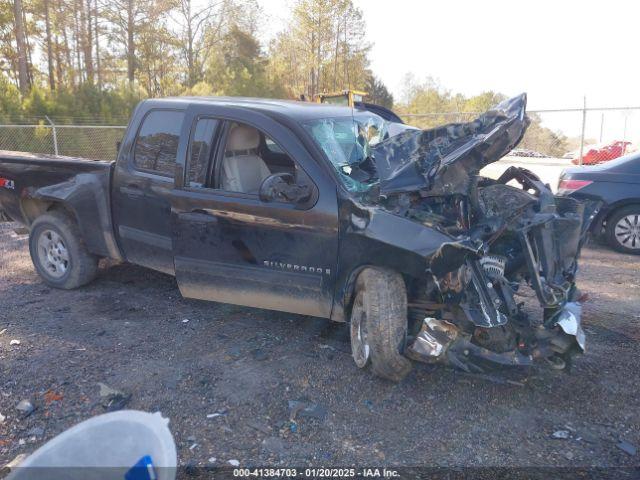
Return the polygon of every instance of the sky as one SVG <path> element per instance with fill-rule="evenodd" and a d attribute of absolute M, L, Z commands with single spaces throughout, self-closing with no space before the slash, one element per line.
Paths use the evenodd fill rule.
<path fill-rule="evenodd" d="M 398 99 L 402 96 L 403 78 L 410 72 L 419 80 L 431 75 L 446 89 L 470 96 L 490 89 L 510 95 L 527 92 L 529 110 L 580 108 L 585 95 L 588 107 L 640 106 L 640 3 L 636 0 L 577 1 L 569 0 L 530 0 L 522 1 L 480 0 L 435 1 L 419 0 L 354 0 L 365 16 L 368 41 L 372 44 L 371 67 Z M 262 6 L 268 18 L 266 35 L 274 33 L 286 22 L 292 0 L 262 0 Z M 543 114 L 543 122 L 552 128 L 559 128 L 569 135 L 577 135 L 582 121 L 581 113 Z M 623 137 L 625 115 L 618 111 L 604 113 L 603 140 Z M 589 112 L 587 119 L 587 136 L 599 138 L 602 117 L 600 112 Z M 627 136 L 640 140 L 640 109 L 627 117 Z"/>

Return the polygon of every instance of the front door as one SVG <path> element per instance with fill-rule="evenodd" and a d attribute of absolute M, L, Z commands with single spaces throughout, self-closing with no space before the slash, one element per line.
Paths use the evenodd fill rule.
<path fill-rule="evenodd" d="M 212 116 L 196 107 L 187 112 L 190 131 L 190 142 L 185 158 L 183 184 L 172 193 L 172 221 L 176 276 L 182 295 L 188 297 L 325 317 L 331 316 L 338 247 L 338 214 L 335 188 L 296 137 L 286 128 L 255 112 Z M 258 195 L 259 186 L 265 178 L 276 173 L 292 173 L 297 183 L 307 183 L 314 192 L 313 199 L 306 204 L 295 204 L 282 201 L 261 201 Z"/>

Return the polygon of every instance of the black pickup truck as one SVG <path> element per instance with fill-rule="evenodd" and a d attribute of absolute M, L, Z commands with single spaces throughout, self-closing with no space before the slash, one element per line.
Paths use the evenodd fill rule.
<path fill-rule="evenodd" d="M 567 197 L 556 197 L 532 172 L 512 166 L 498 181 L 478 175 L 482 167 L 501 158 L 519 143 L 529 123 L 525 113 L 526 95 L 505 101 L 473 121 L 423 130 L 385 119 L 366 109 L 272 100 L 232 98 L 176 98 L 147 100 L 137 107 L 119 149 L 117 161 L 109 162 L 0 151 L 0 211 L 30 228 L 30 251 L 36 270 L 48 285 L 65 289 L 77 288 L 95 278 L 100 257 L 122 260 L 174 275 L 183 296 L 316 316 L 350 324 L 353 357 L 358 366 L 395 381 L 405 377 L 413 360 L 447 363 L 474 372 L 490 364 L 529 365 L 539 357 L 561 370 L 584 345 L 576 283 L 577 259 L 594 209 Z M 517 296 L 530 297 L 538 305 L 516 300 Z"/>

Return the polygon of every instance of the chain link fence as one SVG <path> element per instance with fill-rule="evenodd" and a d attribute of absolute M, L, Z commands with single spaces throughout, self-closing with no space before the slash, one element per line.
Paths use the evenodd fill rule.
<path fill-rule="evenodd" d="M 544 110 L 531 110 L 527 112 L 532 121 L 521 143 L 511 152 L 510 157 L 528 157 L 564 160 L 569 163 L 590 165 L 605 162 L 637 150 L 640 146 L 640 107 L 630 107 L 612 108 L 599 108 L 554 109 Z M 422 128 L 429 128 L 448 123 L 468 122 L 477 117 L 481 112 L 435 112 L 431 113 L 406 113 L 400 115 L 406 123 Z"/>
<path fill-rule="evenodd" d="M 510 157 L 531 157 L 555 159 L 564 164 L 595 164 L 608 161 L 636 150 L 640 147 L 640 107 L 624 107 L 620 108 L 590 108 L 533 110 L 527 111 L 532 121 L 520 145 L 510 153 Z M 119 125 L 105 124 L 90 118 L 54 119 L 47 117 L 37 117 L 0 125 L 0 149 L 35 153 L 64 155 L 99 160 L 112 160 L 116 158 L 117 144 L 121 139 L 126 128 L 124 119 Z M 477 117 L 479 112 L 424 112 L 420 113 L 399 113 L 406 123 L 422 128 L 429 128 L 449 123 L 468 122 Z"/>
<path fill-rule="evenodd" d="M 47 118 L 42 119 L 29 119 L 29 123 L 0 124 L 0 150 L 7 150 L 34 153 L 60 155 L 97 160 L 114 160 L 117 152 L 117 144 L 122 139 L 126 126 L 119 125 L 79 124 L 57 124 Z"/>

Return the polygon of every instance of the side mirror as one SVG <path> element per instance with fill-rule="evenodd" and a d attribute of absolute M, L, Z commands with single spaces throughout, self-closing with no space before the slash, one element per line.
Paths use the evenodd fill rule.
<path fill-rule="evenodd" d="M 259 190 L 259 197 L 262 202 L 281 201 L 297 204 L 302 203 L 310 199 L 312 192 L 310 185 L 300 185 L 296 184 L 294 175 L 287 173 L 276 173 L 265 178 L 262 183 Z"/>

